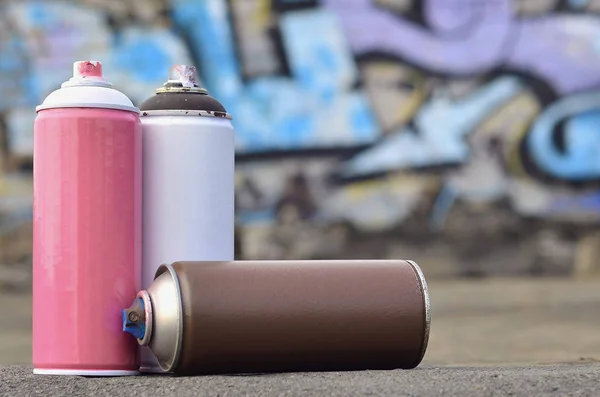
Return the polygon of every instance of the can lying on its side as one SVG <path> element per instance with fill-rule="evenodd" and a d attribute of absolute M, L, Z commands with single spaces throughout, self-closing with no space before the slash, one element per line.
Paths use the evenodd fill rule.
<path fill-rule="evenodd" d="M 422 272 L 415 262 L 401 260 L 317 260 L 313 261 L 241 261 L 219 262 L 179 262 L 159 267 L 153 284 L 146 290 L 141 291 L 131 307 L 123 311 L 123 329 L 137 337 L 139 345 L 148 346 L 156 356 L 163 371 L 189 375 L 198 374 L 376 369 L 409 369 L 418 366 L 426 352 L 430 323 L 430 310 L 427 286 Z"/>

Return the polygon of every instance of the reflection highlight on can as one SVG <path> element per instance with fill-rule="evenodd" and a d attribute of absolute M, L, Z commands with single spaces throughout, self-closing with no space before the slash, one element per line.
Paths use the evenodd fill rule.
<path fill-rule="evenodd" d="M 149 347 L 157 357 L 162 371 L 189 375 L 231 373 L 414 368 L 419 365 L 427 348 L 430 324 L 430 305 L 426 281 L 418 265 L 412 261 L 396 260 L 316 260 L 312 261 L 240 261 L 218 262 L 179 262 L 159 267 L 153 284 L 138 293 L 132 305 L 123 311 L 123 330 L 135 336 L 140 345 Z"/>
<path fill-rule="evenodd" d="M 196 83 L 196 67 L 185 65 L 175 65 L 170 69 L 168 80 L 155 94 L 140 105 L 143 141 L 143 253 L 142 266 L 143 288 L 149 287 L 160 264 L 181 260 L 196 261 L 228 261 L 234 259 L 234 134 L 231 117 L 220 103 Z M 145 372 L 161 372 L 156 359 L 147 348 L 142 348 L 140 371 Z"/>

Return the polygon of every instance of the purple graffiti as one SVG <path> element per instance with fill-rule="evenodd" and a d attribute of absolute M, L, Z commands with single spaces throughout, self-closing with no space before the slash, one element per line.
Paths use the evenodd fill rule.
<path fill-rule="evenodd" d="M 387 10 L 378 6 L 370 0 L 326 0 L 325 4 L 333 9 L 340 17 L 350 44 L 355 53 L 378 51 L 396 55 L 408 61 L 433 71 L 457 74 L 471 74 L 480 73 L 501 63 L 510 42 L 512 17 L 508 1 L 488 0 L 484 2 L 477 0 L 466 2 L 462 0 L 435 0 L 426 2 L 426 20 L 433 26 L 431 30 L 394 15 Z M 459 34 L 452 33 L 459 30 Z"/>
<path fill-rule="evenodd" d="M 534 18 L 517 18 L 514 13 L 511 0 L 424 0 L 424 16 L 428 27 L 424 27 L 398 16 L 368 0 L 324 0 L 325 4 L 339 15 L 354 53 L 381 52 L 397 56 L 406 61 L 435 73 L 447 73 L 457 75 L 480 74 L 501 66 L 519 71 L 531 73 L 546 80 L 560 94 L 567 94 L 600 85 L 600 50 L 597 44 L 600 33 L 600 18 L 588 15 L 556 15 Z"/>
<path fill-rule="evenodd" d="M 515 21 L 515 28 L 519 33 L 510 55 L 505 62 L 507 66 L 529 72 L 539 77 L 543 77 L 560 94 L 568 94 L 592 89 L 600 86 L 600 48 L 597 43 L 600 36 L 600 18 L 590 15 L 557 15 L 536 19 Z"/>

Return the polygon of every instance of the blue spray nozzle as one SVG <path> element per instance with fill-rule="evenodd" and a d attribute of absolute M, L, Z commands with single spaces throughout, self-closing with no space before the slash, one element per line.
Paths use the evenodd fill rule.
<path fill-rule="evenodd" d="M 146 330 L 145 317 L 145 309 L 143 300 L 140 298 L 136 298 L 128 309 L 122 309 L 122 315 L 123 331 L 129 333 L 138 339 L 143 339 L 145 335 Z"/>

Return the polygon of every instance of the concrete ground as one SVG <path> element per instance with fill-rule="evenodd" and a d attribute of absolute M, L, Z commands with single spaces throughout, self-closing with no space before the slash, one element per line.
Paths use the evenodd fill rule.
<path fill-rule="evenodd" d="M 574 395 L 600 395 L 600 280 L 534 279 L 491 279 L 471 281 L 433 281 L 429 282 L 432 304 L 432 326 L 429 347 L 423 363 L 418 369 L 409 371 L 373 371 L 342 373 L 286 374 L 254 376 L 227 376 L 184 378 L 174 377 L 137 377 L 114 379 L 59 378 L 34 377 L 31 373 L 30 360 L 31 298 L 27 295 L 0 295 L 0 365 L 22 364 L 0 369 L 0 395 L 130 395 L 303 395 L 454 395 L 458 396 L 493 395 Z"/>
<path fill-rule="evenodd" d="M 164 396 L 319 396 L 409 396 L 427 397 L 432 396 L 521 396 L 525 397 L 552 396 L 598 396 L 600 392 L 598 381 L 600 374 L 600 364 L 573 364 L 526 367 L 440 367 L 426 366 L 410 371 L 376 371 L 280 374 L 266 375 L 243 375 L 187 377 L 150 376 L 102 379 L 98 378 L 62 378 L 33 376 L 29 367 L 0 367 L 0 396 L 86 396 L 103 397 L 126 396 L 130 397 L 141 396 L 153 397 Z"/>

